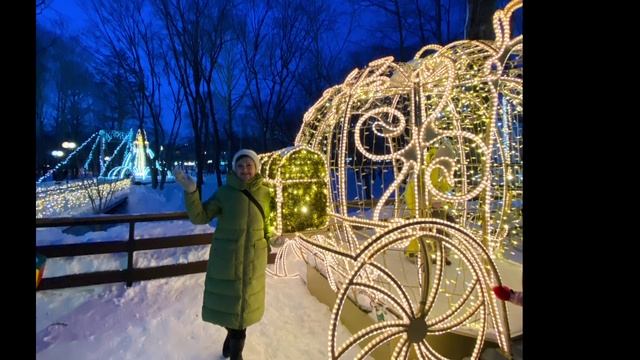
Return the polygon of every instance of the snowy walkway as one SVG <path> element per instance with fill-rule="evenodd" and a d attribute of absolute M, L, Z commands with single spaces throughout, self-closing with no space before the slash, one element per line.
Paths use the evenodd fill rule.
<path fill-rule="evenodd" d="M 36 294 L 37 310 L 36 359 L 83 359 L 223 359 L 220 352 L 226 331 L 219 327 L 203 322 L 200 317 L 204 277 L 203 273 L 180 277 L 135 283 L 132 288 L 125 290 L 124 284 L 118 284 L 70 289 L 43 291 Z M 267 295 L 265 316 L 261 322 L 248 328 L 244 357 L 249 360 L 306 359 L 327 359 L 327 338 L 329 325 L 330 309 L 311 295 L 302 279 L 274 279 L 267 276 Z M 341 326 L 340 341 L 344 341 L 349 335 L 348 330 Z M 347 358 L 353 358 L 357 352 L 352 348 Z"/>

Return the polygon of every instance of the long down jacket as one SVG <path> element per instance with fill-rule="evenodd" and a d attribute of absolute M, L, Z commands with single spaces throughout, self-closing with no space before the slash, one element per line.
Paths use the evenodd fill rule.
<path fill-rule="evenodd" d="M 195 224 L 208 224 L 213 218 L 218 217 L 218 221 L 210 249 L 206 275 L 202 311 L 202 320 L 233 329 L 242 329 L 259 321 L 264 314 L 265 302 L 265 271 L 267 263 L 267 241 L 264 237 L 263 221 L 259 210 L 240 190 L 247 189 L 261 205 L 268 219 L 270 208 L 270 193 L 267 187 L 262 184 L 263 178 L 259 173 L 246 184 L 230 170 L 227 176 L 227 184 L 222 186 L 210 199 L 201 204 L 197 191 L 185 194 L 186 208 L 191 222 Z"/>

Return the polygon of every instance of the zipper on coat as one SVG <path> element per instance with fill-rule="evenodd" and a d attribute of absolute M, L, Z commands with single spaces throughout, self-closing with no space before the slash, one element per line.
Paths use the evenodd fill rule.
<path fill-rule="evenodd" d="M 249 226 L 249 221 L 251 202 L 248 198 L 246 199 L 247 205 L 247 212 L 245 228 L 245 240 L 243 246 L 244 247 L 243 252 L 243 266 L 241 280 L 241 297 L 240 320 L 240 328 L 244 328 L 244 311 L 246 298 L 245 289 L 245 278 L 246 276 L 245 271 L 247 267 L 244 262 L 246 259 L 247 246 L 248 242 Z"/>

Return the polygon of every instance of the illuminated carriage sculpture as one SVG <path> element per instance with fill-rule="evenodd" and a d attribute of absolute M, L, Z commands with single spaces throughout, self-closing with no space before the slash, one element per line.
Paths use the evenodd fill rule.
<path fill-rule="evenodd" d="M 521 6 L 521 1 L 514 1 L 494 14 L 495 41 L 460 41 L 444 46 L 430 45 L 421 49 L 410 63 L 394 63 L 392 57 L 375 60 L 364 69 L 351 71 L 344 83 L 326 90 L 321 99 L 306 113 L 294 147 L 262 155 L 262 173 L 273 186 L 277 202 L 272 218 L 278 233 L 296 234 L 279 251 L 274 276 L 289 276 L 284 261 L 288 252 L 319 257 L 330 285 L 339 294 L 333 310 L 329 334 L 329 355 L 332 360 L 342 358 L 349 348 L 363 340 L 369 341 L 356 358 L 364 358 L 379 345 L 394 341 L 392 358 L 445 359 L 429 342 L 436 336 L 464 328 L 475 330 L 475 342 L 469 357 L 477 360 L 489 331 L 505 353 L 510 355 L 509 328 L 505 304 L 494 297 L 490 288 L 501 283 L 495 260 L 520 237 L 522 183 L 520 134 L 522 109 L 522 36 L 512 38 L 509 23 L 512 13 Z M 384 310 L 378 322 L 357 332 L 340 347 L 336 340 L 337 324 L 347 299 L 363 295 L 370 300 L 374 308 Z M 411 263 L 405 255 L 412 242 L 417 246 L 417 255 Z"/>

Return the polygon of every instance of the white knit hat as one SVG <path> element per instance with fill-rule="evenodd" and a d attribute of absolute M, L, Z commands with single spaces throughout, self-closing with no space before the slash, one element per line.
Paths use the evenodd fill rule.
<path fill-rule="evenodd" d="M 247 149 L 240 149 L 234 156 L 232 162 L 232 169 L 236 170 L 235 169 L 236 162 L 239 157 L 243 156 L 247 156 L 251 158 L 254 162 L 256 167 L 256 173 L 259 173 L 261 165 L 258 156 L 254 151 Z"/>

